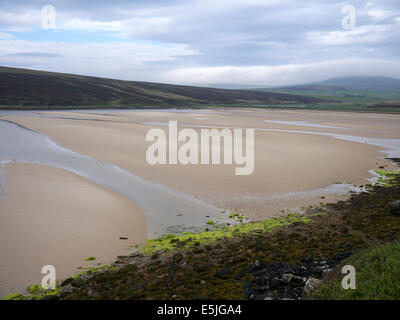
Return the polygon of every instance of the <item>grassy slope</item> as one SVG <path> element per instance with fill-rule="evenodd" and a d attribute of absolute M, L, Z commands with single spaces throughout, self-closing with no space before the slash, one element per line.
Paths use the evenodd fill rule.
<path fill-rule="evenodd" d="M 325 300 L 387 300 L 400 300 L 400 242 L 395 242 L 384 245 L 380 245 L 363 251 L 343 261 L 334 271 L 327 281 L 309 297 L 312 299 Z M 355 267 L 356 273 L 356 290 L 343 290 L 341 283 L 344 276 L 341 272 L 343 265 L 351 265 Z"/>
<path fill-rule="evenodd" d="M 190 106 L 216 104 L 242 105 L 261 104 L 319 103 L 320 99 L 276 93 L 271 93 L 241 90 L 233 90 L 193 87 L 143 82 L 115 80 L 111 79 L 64 74 L 12 68 L 0 67 L 0 106 L 11 108 L 21 106 L 25 109 L 31 107 L 56 108 L 64 106 L 113 107 L 167 106 Z"/>

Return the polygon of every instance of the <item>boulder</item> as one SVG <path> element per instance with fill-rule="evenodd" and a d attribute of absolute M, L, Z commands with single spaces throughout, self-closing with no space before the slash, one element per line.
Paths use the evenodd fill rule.
<path fill-rule="evenodd" d="M 288 273 L 286 273 L 282 275 L 282 278 L 285 283 L 290 283 L 292 280 L 294 276 L 295 275 Z"/>
<path fill-rule="evenodd" d="M 315 278 L 310 277 L 307 281 L 304 288 L 304 293 L 307 294 L 317 289 L 321 285 L 323 281 Z"/>

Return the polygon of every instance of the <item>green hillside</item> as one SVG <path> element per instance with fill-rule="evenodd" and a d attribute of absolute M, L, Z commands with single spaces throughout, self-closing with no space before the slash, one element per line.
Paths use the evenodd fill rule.
<path fill-rule="evenodd" d="M 255 89 L 259 92 L 264 92 L 286 94 L 301 95 L 305 97 L 323 99 L 337 102 L 331 103 L 312 103 L 305 106 L 312 109 L 356 111 L 400 112 L 400 80 L 381 77 L 349 77 L 347 78 L 336 78 L 313 84 L 277 88 Z"/>

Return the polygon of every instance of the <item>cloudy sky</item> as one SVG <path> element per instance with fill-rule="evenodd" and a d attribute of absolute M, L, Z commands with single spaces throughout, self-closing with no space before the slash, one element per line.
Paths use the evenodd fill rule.
<path fill-rule="evenodd" d="M 354 75 L 376 75 L 400 78 L 400 0 L 353 0 L 345 1 L 323 0 L 117 0 L 110 1 L 58 0 L 50 1 L 0 0 L 0 65 L 125 79 L 187 84 L 241 84 L 270 86 L 314 82 L 332 77 Z M 42 10 L 45 5 L 54 6 L 56 15 L 54 21 L 49 10 Z M 355 21 L 351 15 L 352 11 L 343 11 L 344 6 L 352 6 L 355 10 Z"/>

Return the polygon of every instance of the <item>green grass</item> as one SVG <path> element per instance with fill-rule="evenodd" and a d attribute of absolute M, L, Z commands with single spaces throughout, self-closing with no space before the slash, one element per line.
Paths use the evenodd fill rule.
<path fill-rule="evenodd" d="M 347 259 L 334 271 L 333 278 L 328 280 L 317 290 L 310 296 L 311 299 L 332 300 L 396 300 L 400 299 L 400 242 L 395 242 L 365 250 Z M 344 265 L 353 265 L 356 270 L 356 290 L 346 290 L 342 288 L 341 283 L 343 276 L 340 271 Z"/>

